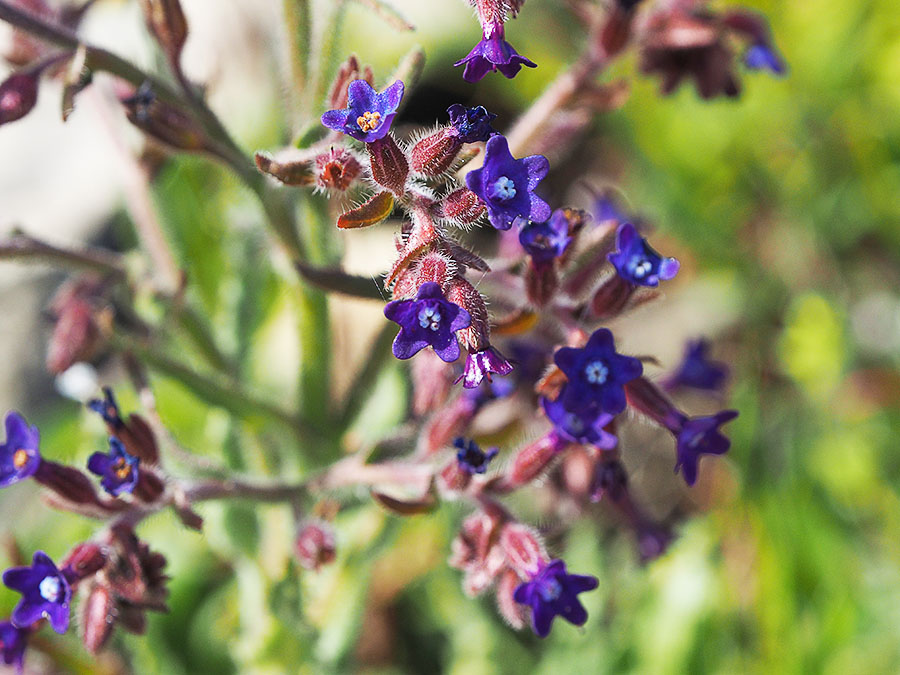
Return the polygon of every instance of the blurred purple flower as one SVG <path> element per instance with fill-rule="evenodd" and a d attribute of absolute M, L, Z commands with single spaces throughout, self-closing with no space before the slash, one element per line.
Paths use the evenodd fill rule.
<path fill-rule="evenodd" d="M 457 460 L 459 465 L 462 470 L 469 474 L 477 473 L 482 474 L 486 472 L 489 463 L 498 453 L 498 448 L 492 448 L 486 452 L 482 450 L 474 440 L 466 440 L 461 437 L 454 440 L 454 446 L 458 449 L 457 454 Z"/>
<path fill-rule="evenodd" d="M 713 391 L 720 390 L 728 376 L 728 368 L 725 364 L 708 359 L 710 342 L 703 338 L 687 342 L 682 362 L 675 371 L 665 382 L 665 388 L 670 389 L 685 387 Z"/>
<path fill-rule="evenodd" d="M 554 425 L 556 433 L 567 441 L 582 444 L 590 444 L 602 449 L 610 449 L 616 446 L 618 438 L 604 429 L 613 419 L 613 415 L 605 413 L 595 406 L 579 412 L 568 412 L 562 402 L 563 393 L 555 402 L 545 398 L 541 398 L 541 404 L 548 418 Z"/>
<path fill-rule="evenodd" d="M 531 580 L 518 586 L 515 591 L 514 598 L 518 603 L 529 605 L 532 609 L 532 624 L 534 632 L 541 638 L 548 636 L 554 617 L 560 616 L 576 626 L 584 625 L 588 617 L 587 612 L 577 597 L 581 593 L 595 589 L 598 585 L 598 578 L 591 576 L 567 574 L 565 563 L 557 559 L 543 566 Z"/>
<path fill-rule="evenodd" d="M 648 244 L 646 239 L 639 237 L 634 226 L 629 223 L 624 223 L 617 229 L 617 251 L 607 255 L 608 259 L 614 266 L 621 277 L 633 284 L 651 287 L 657 287 L 660 280 L 669 280 L 677 274 L 680 264 L 675 258 L 663 258 Z"/>
<path fill-rule="evenodd" d="M 671 430 L 676 434 L 677 444 L 677 461 L 675 467 L 676 472 L 680 469 L 686 483 L 691 487 L 696 482 L 698 471 L 698 463 L 701 455 L 705 454 L 718 455 L 724 454 L 730 447 L 730 440 L 720 432 L 719 427 L 737 417 L 739 411 L 731 410 L 725 410 L 710 416 L 691 418 L 683 417 L 680 423 L 680 428 Z"/>
<path fill-rule="evenodd" d="M 744 63 L 746 67 L 752 70 L 767 70 L 776 75 L 784 75 L 786 71 L 786 66 L 773 47 L 761 42 L 750 45 L 744 55 Z"/>
<path fill-rule="evenodd" d="M 19 628 L 28 628 L 42 618 L 46 618 L 57 633 L 65 633 L 69 624 L 69 605 L 71 598 L 71 587 L 65 576 L 44 552 L 38 551 L 33 554 L 32 566 L 7 569 L 3 574 L 3 583 L 8 587 L 21 593 L 23 597 L 14 609 L 11 618 L 13 625 Z"/>
<path fill-rule="evenodd" d="M 96 452 L 90 456 L 87 466 L 91 472 L 101 477 L 101 485 L 109 493 L 114 496 L 133 492 L 139 480 L 139 458 L 133 456 L 127 452 L 123 444 L 115 437 L 109 437 L 109 453 Z"/>
<path fill-rule="evenodd" d="M 39 450 L 39 430 L 34 426 L 29 426 L 23 417 L 17 412 L 11 410 L 5 418 L 6 442 L 0 446 L 0 487 L 6 487 L 31 476 L 36 472 L 41 461 Z"/>
<path fill-rule="evenodd" d="M 569 222 L 564 210 L 558 208 L 546 222 L 527 221 L 521 228 L 519 232 L 519 239 L 520 243 L 536 264 L 546 264 L 561 256 L 572 242 L 572 238 L 569 234 Z"/>
<path fill-rule="evenodd" d="M 17 673 L 21 674 L 23 670 L 24 655 L 30 630 L 16 627 L 9 621 L 4 621 L 0 623 L 0 655 L 4 664 L 15 668 Z"/>

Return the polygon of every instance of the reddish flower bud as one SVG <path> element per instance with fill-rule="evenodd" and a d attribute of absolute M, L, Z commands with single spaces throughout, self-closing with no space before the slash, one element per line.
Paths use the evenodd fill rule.
<path fill-rule="evenodd" d="M 551 262 L 536 262 L 531 258 L 525 270 L 525 285 L 528 298 L 535 306 L 540 307 L 545 305 L 551 300 L 559 285 L 559 278 L 555 263 Z"/>
<path fill-rule="evenodd" d="M 42 459 L 37 471 L 34 475 L 34 479 L 44 486 L 48 488 L 67 501 L 79 505 L 102 505 L 92 481 L 83 473 L 76 469 Z"/>
<path fill-rule="evenodd" d="M 424 426 L 419 441 L 419 452 L 426 456 L 432 454 L 438 450 L 449 445 L 454 438 L 462 434 L 477 412 L 477 406 L 474 398 L 466 395 L 461 395 L 450 404 L 438 410 L 428 421 Z"/>
<path fill-rule="evenodd" d="M 589 304 L 591 316 L 598 319 L 606 319 L 614 317 L 621 313 L 627 305 L 637 287 L 616 274 L 606 279 L 595 293 Z"/>
<path fill-rule="evenodd" d="M 364 79 L 370 86 L 374 86 L 374 76 L 371 67 L 367 65 L 361 69 L 358 59 L 355 55 L 350 55 L 347 60 L 340 67 L 330 90 L 326 103 L 326 109 L 342 109 L 348 106 L 348 87 L 351 82 L 358 79 Z"/>
<path fill-rule="evenodd" d="M 451 135 L 448 128 L 443 128 L 418 141 L 412 148 L 410 156 L 411 169 L 415 173 L 425 176 L 432 177 L 441 175 L 450 168 L 457 156 L 462 145 L 457 135 Z"/>
<path fill-rule="evenodd" d="M 433 350 L 426 349 L 419 353 L 417 358 L 411 360 L 411 378 L 413 386 L 413 410 L 416 415 L 423 415 L 431 411 L 438 410 L 446 403 L 454 378 L 453 368 L 436 355 Z"/>
<path fill-rule="evenodd" d="M 66 557 L 59 566 L 65 570 L 71 583 L 83 580 L 94 575 L 106 565 L 107 557 L 103 547 L 96 543 L 88 541 L 77 545 Z"/>
<path fill-rule="evenodd" d="M 27 115 L 34 107 L 37 101 L 39 78 L 39 74 L 22 72 L 11 75 L 0 86 L 0 125 L 15 121 Z"/>
<path fill-rule="evenodd" d="M 436 252 L 432 252 L 424 255 L 415 268 L 415 282 L 417 287 L 427 282 L 434 282 L 443 287 L 444 284 L 456 274 L 455 266 L 451 260 L 442 254 Z"/>
<path fill-rule="evenodd" d="M 157 474 L 148 468 L 142 468 L 139 473 L 138 481 L 133 493 L 139 500 L 145 503 L 153 503 L 157 502 L 165 490 L 165 486 L 163 482 Z"/>
<path fill-rule="evenodd" d="M 203 127 L 187 112 L 157 98 L 146 82 L 131 96 L 126 97 L 121 101 L 128 119 L 132 124 L 154 139 L 175 149 L 195 152 L 204 151 L 215 153 L 215 148 L 210 142 Z"/>
<path fill-rule="evenodd" d="M 519 630 L 525 627 L 528 614 L 528 610 L 526 606 L 515 601 L 514 594 L 517 587 L 522 584 L 522 580 L 515 571 L 508 569 L 501 574 L 498 584 L 496 595 L 498 609 L 501 615 L 513 629 Z"/>
<path fill-rule="evenodd" d="M 129 453 L 141 459 L 146 464 L 153 465 L 159 462 L 159 453 L 154 433 L 145 420 L 139 415 L 132 413 L 125 424 L 115 433 L 123 443 Z"/>
<path fill-rule="evenodd" d="M 482 218 L 486 212 L 485 204 L 476 194 L 467 188 L 462 188 L 449 193 L 440 203 L 440 216 L 460 225 L 473 224 Z"/>
<path fill-rule="evenodd" d="M 488 311 L 482 295 L 467 281 L 459 276 L 448 282 L 445 292 L 447 299 L 466 310 L 470 315 L 472 320 L 469 328 L 459 331 L 458 335 L 464 346 L 468 348 L 470 352 L 481 352 L 490 346 L 490 335 Z"/>
<path fill-rule="evenodd" d="M 547 563 L 549 559 L 537 532 L 531 528 L 520 523 L 508 523 L 501 530 L 499 540 L 499 546 L 503 551 L 507 564 L 523 579 L 528 579 L 532 577 Z"/>
<path fill-rule="evenodd" d="M 409 167 L 406 156 L 389 134 L 366 145 L 370 160 L 371 175 L 375 182 L 399 196 L 404 193 L 406 182 L 409 172 Z"/>
<path fill-rule="evenodd" d="M 506 489 L 514 489 L 531 482 L 542 474 L 559 453 L 568 445 L 555 434 L 551 433 L 542 437 L 521 449 L 515 457 L 506 477 L 505 485 Z"/>
<path fill-rule="evenodd" d="M 97 583 L 92 583 L 81 605 L 81 619 L 80 623 L 82 640 L 86 648 L 90 653 L 95 654 L 104 646 L 111 636 L 115 625 L 116 611 L 114 605 L 114 598 L 108 586 Z"/>
<path fill-rule="evenodd" d="M 468 486 L 471 481 L 472 474 L 462 469 L 459 462 L 454 457 L 441 471 L 438 476 L 438 484 L 441 489 L 447 492 L 452 493 L 463 492 Z"/>
<path fill-rule="evenodd" d="M 187 23 L 182 9 L 179 0 L 141 0 L 141 5 L 148 28 L 154 36 L 171 62 L 177 67 L 188 33 Z"/>
<path fill-rule="evenodd" d="M 632 23 L 635 15 L 634 8 L 624 7 L 617 3 L 609 13 L 600 34 L 600 45 L 607 57 L 613 57 L 623 49 L 630 39 Z"/>
<path fill-rule="evenodd" d="M 451 556 L 448 562 L 453 567 L 464 571 L 463 590 L 468 596 L 475 597 L 488 588 L 505 565 L 505 559 L 502 551 L 496 544 L 499 528 L 506 518 L 505 514 L 496 509 L 489 509 L 485 511 L 479 511 L 464 520 L 460 532 L 451 544 Z"/>
<path fill-rule="evenodd" d="M 311 185 L 316 179 L 313 169 L 313 161 L 307 153 L 293 151 L 281 154 L 278 158 L 261 153 L 256 153 L 255 162 L 259 170 L 275 178 L 286 185 L 297 186 L 304 186 Z"/>
<path fill-rule="evenodd" d="M 684 417 L 671 401 L 658 387 L 645 377 L 641 376 L 629 382 L 625 386 L 626 398 L 630 406 L 649 417 L 662 426 L 670 429 L 679 428 Z"/>
<path fill-rule="evenodd" d="M 295 541 L 295 550 L 299 563 L 306 569 L 318 571 L 321 566 L 333 562 L 336 555 L 335 539 L 332 527 L 326 522 L 317 520 L 309 522 L 300 528 Z"/>
<path fill-rule="evenodd" d="M 339 146 L 330 148 L 328 152 L 320 154 L 315 158 L 315 181 L 318 188 L 339 191 L 347 191 L 361 175 L 363 169 L 362 165 L 355 155 L 347 148 Z"/>

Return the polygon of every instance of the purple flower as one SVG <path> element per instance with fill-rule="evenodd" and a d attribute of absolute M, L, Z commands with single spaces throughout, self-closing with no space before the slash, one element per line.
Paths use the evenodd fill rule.
<path fill-rule="evenodd" d="M 752 70 L 767 70 L 776 75 L 783 75 L 786 71 L 786 66 L 774 49 L 765 43 L 757 42 L 749 47 L 744 55 L 744 63 L 746 67 Z"/>
<path fill-rule="evenodd" d="M 614 416 L 603 412 L 596 407 L 591 407 L 580 412 L 568 412 L 562 404 L 562 394 L 556 401 L 541 397 L 541 404 L 548 418 L 553 424 L 558 435 L 570 442 L 593 445 L 602 449 L 610 449 L 616 446 L 617 438 L 603 428 L 612 421 Z"/>
<path fill-rule="evenodd" d="M 556 559 L 542 567 L 531 581 L 519 585 L 514 592 L 514 598 L 516 602 L 529 605 L 532 609 L 532 624 L 534 632 L 541 638 L 548 636 L 554 618 L 558 615 L 577 626 L 583 625 L 587 619 L 587 612 L 577 597 L 578 594 L 598 588 L 597 577 L 567 574 L 564 561 Z"/>
<path fill-rule="evenodd" d="M 619 459 L 603 460 L 596 465 L 591 486 L 591 502 L 601 501 L 604 496 L 608 496 L 611 500 L 617 502 L 626 495 L 628 478 L 624 467 Z"/>
<path fill-rule="evenodd" d="M 21 674 L 23 669 L 24 655 L 28 636 L 31 630 L 18 628 L 9 621 L 0 622 L 0 655 L 4 664 L 15 667 L 16 671 Z"/>
<path fill-rule="evenodd" d="M 460 468 L 468 474 L 472 474 L 476 473 L 481 474 L 485 473 L 489 463 L 498 453 L 498 448 L 493 448 L 485 452 L 476 444 L 474 440 L 465 441 L 461 436 L 454 441 L 454 446 L 458 449 L 457 458 Z"/>
<path fill-rule="evenodd" d="M 519 242 L 535 263 L 542 263 L 546 264 L 561 256 L 572 242 L 572 238 L 569 234 L 569 222 L 563 209 L 557 209 L 547 221 L 540 223 L 529 221 L 522 226 L 519 232 Z"/>
<path fill-rule="evenodd" d="M 538 222 L 546 221 L 551 215 L 550 207 L 533 192 L 536 186 L 549 173 L 549 163 L 545 156 L 535 155 L 520 159 L 514 159 L 509 150 L 507 139 L 498 133 L 487 141 L 483 167 L 466 174 L 466 185 L 485 202 L 491 224 L 498 230 L 508 230 L 517 216 Z"/>
<path fill-rule="evenodd" d="M 506 375 L 513 371 L 513 367 L 494 347 L 489 347 L 483 350 L 468 354 L 463 373 L 455 382 L 462 380 L 465 389 L 472 389 L 478 387 L 486 378 L 490 383 L 492 374 Z"/>
<path fill-rule="evenodd" d="M 11 618 L 13 625 L 19 628 L 28 628 L 42 618 L 46 618 L 57 633 L 65 633 L 69 624 L 69 606 L 72 591 L 69 582 L 64 575 L 43 551 L 34 552 L 32 566 L 8 569 L 3 574 L 3 583 L 10 588 L 22 593 L 23 597 L 13 611 Z"/>
<path fill-rule="evenodd" d="M 381 93 L 376 92 L 365 80 L 355 80 L 348 85 L 348 107 L 341 110 L 330 110 L 323 114 L 321 120 L 323 125 L 329 128 L 346 134 L 358 140 L 368 143 L 381 139 L 387 134 L 404 93 L 404 83 L 398 80 Z"/>
<path fill-rule="evenodd" d="M 738 411 L 732 410 L 725 410 L 710 416 L 691 418 L 683 417 L 679 429 L 673 429 L 677 440 L 677 461 L 675 467 L 676 472 L 680 469 L 687 485 L 692 486 L 696 482 L 698 470 L 699 457 L 704 454 L 722 455 L 730 448 L 730 441 L 719 430 L 720 426 L 738 417 Z"/>
<path fill-rule="evenodd" d="M 113 496 L 117 496 L 122 493 L 132 493 L 137 484 L 139 477 L 139 458 L 133 456 L 127 452 L 123 444 L 116 437 L 110 436 L 109 441 L 110 449 L 108 454 L 100 452 L 92 454 L 87 465 L 91 472 L 102 477 L 101 482 L 102 487 Z"/>
<path fill-rule="evenodd" d="M 625 222 L 629 219 L 625 212 L 619 208 L 610 191 L 606 191 L 594 200 L 593 213 L 595 222 L 600 223 L 608 221 L 615 221 L 619 223 Z"/>
<path fill-rule="evenodd" d="M 639 359 L 618 354 L 615 349 L 612 333 L 603 327 L 593 333 L 584 348 L 560 348 L 554 355 L 555 362 L 568 378 L 568 383 L 558 399 L 567 411 L 579 413 L 596 406 L 603 412 L 614 416 L 624 410 L 626 403 L 624 385 L 642 374 L 643 368 Z"/>
<path fill-rule="evenodd" d="M 499 71 L 506 77 L 511 79 L 517 74 L 523 65 L 534 68 L 536 64 L 525 57 L 519 55 L 511 45 L 504 40 L 505 35 L 502 24 L 496 24 L 487 27 L 482 39 L 470 52 L 465 58 L 454 63 L 455 67 L 465 65 L 463 79 L 471 83 L 481 80 L 488 72 Z"/>
<path fill-rule="evenodd" d="M 39 445 L 39 433 L 37 428 L 29 425 L 19 413 L 12 411 L 5 417 L 6 442 L 0 446 L 0 487 L 6 487 L 31 476 L 36 472 L 41 461 L 38 449 Z"/>
<path fill-rule="evenodd" d="M 462 143 L 471 143 L 488 140 L 491 136 L 498 133 L 491 126 L 491 121 L 498 116 L 489 112 L 482 106 L 468 108 L 460 104 L 453 104 L 448 109 L 452 129 L 451 133 Z"/>
<path fill-rule="evenodd" d="M 110 387 L 103 387 L 104 400 L 94 399 L 88 402 L 88 407 L 93 411 L 99 414 L 103 419 L 111 428 L 118 429 L 125 425 L 121 418 L 119 408 Z"/>
<path fill-rule="evenodd" d="M 687 343 L 683 360 L 674 373 L 667 379 L 665 384 L 666 388 L 687 387 L 698 389 L 714 391 L 722 387 L 728 375 L 728 369 L 725 364 L 709 360 L 708 355 L 710 344 L 708 340 L 701 338 Z"/>
<path fill-rule="evenodd" d="M 429 345 L 433 347 L 436 354 L 445 362 L 452 362 L 459 358 L 460 349 L 455 333 L 468 327 L 472 320 L 468 312 L 445 298 L 438 284 L 434 282 L 426 282 L 419 287 L 416 299 L 394 301 L 387 304 L 384 309 L 384 315 L 390 320 L 399 324 L 401 328 L 393 343 L 392 352 L 397 359 L 408 359 Z"/>
<path fill-rule="evenodd" d="M 634 226 L 629 223 L 624 223 L 617 229 L 617 251 L 608 255 L 608 259 L 615 267 L 619 276 L 633 284 L 652 287 L 658 286 L 660 280 L 669 280 L 677 274 L 680 264 L 675 258 L 664 258 L 649 246 L 646 239 L 639 237 Z"/>

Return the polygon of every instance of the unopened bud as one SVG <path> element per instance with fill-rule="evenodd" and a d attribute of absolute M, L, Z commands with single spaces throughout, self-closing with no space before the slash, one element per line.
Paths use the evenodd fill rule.
<path fill-rule="evenodd" d="M 474 398 L 463 394 L 448 405 L 441 408 L 432 416 L 424 426 L 420 436 L 419 447 L 420 452 L 427 456 L 448 445 L 455 437 L 459 436 L 472 420 L 478 409 L 477 403 Z"/>
<path fill-rule="evenodd" d="M 635 14 L 632 10 L 639 0 L 617 0 L 608 15 L 605 23 L 600 33 L 600 45 L 607 57 L 615 56 L 624 48 L 630 38 L 632 25 Z"/>
<path fill-rule="evenodd" d="M 0 85 L 0 125 L 15 121 L 27 115 L 34 107 L 37 101 L 39 78 L 38 74 L 22 72 L 13 74 Z"/>
<path fill-rule="evenodd" d="M 503 550 L 507 564 L 523 578 L 531 578 L 547 563 L 549 559 L 537 532 L 531 528 L 520 523 L 508 523 L 502 528 L 499 539 L 499 547 Z"/>
<path fill-rule="evenodd" d="M 361 69 L 358 59 L 355 55 L 351 55 L 340 67 L 331 87 L 326 104 L 326 109 L 342 109 L 347 107 L 349 82 L 359 79 L 365 80 L 370 86 L 374 86 L 374 76 L 371 67 L 367 65 Z"/>
<path fill-rule="evenodd" d="M 92 481 L 83 473 L 77 469 L 42 459 L 37 471 L 34 475 L 34 479 L 44 486 L 48 488 L 64 499 L 77 505 L 101 505 Z"/>
<path fill-rule="evenodd" d="M 450 193 L 440 201 L 440 213 L 441 217 L 461 225 L 476 223 L 487 212 L 483 201 L 473 192 L 467 188 L 461 188 Z"/>
<path fill-rule="evenodd" d="M 329 524 L 323 521 L 314 521 L 306 524 L 299 530 L 295 543 L 295 551 L 300 565 L 306 569 L 318 571 L 321 566 L 333 562 L 336 554 L 335 539 L 333 530 Z"/>
<path fill-rule="evenodd" d="M 95 654 L 105 645 L 111 636 L 115 625 L 115 615 L 114 600 L 109 587 L 99 583 L 93 583 L 81 605 L 81 626 L 82 640 L 88 652 Z"/>
<path fill-rule="evenodd" d="M 64 570 L 70 583 L 80 581 L 92 576 L 99 571 L 106 565 L 107 557 L 103 547 L 94 542 L 83 542 L 74 548 L 61 563 L 60 568 Z"/>
<path fill-rule="evenodd" d="M 636 287 L 616 273 L 604 281 L 591 299 L 589 307 L 592 317 L 599 319 L 606 319 L 614 317 L 621 313 L 631 299 Z"/>
<path fill-rule="evenodd" d="M 470 283 L 459 276 L 450 281 L 445 290 L 447 299 L 466 310 L 471 315 L 471 323 L 469 328 L 459 331 L 458 335 L 464 346 L 472 352 L 479 352 L 490 347 L 490 332 L 488 311 L 481 293 Z"/>
<path fill-rule="evenodd" d="M 140 501 L 148 504 L 157 502 L 165 490 L 165 486 L 163 482 L 157 474 L 151 470 L 141 468 L 139 474 L 138 481 L 133 493 Z"/>
<path fill-rule="evenodd" d="M 159 462 L 159 453 L 154 433 L 145 420 L 139 415 L 132 413 L 123 427 L 111 433 L 118 436 L 130 454 L 137 457 L 147 465 L 153 465 Z"/>
<path fill-rule="evenodd" d="M 466 471 L 461 467 L 459 462 L 454 458 L 441 470 L 438 476 L 438 484 L 441 489 L 450 493 L 456 493 L 463 492 L 468 486 L 471 481 L 472 474 Z"/>
<path fill-rule="evenodd" d="M 432 252 L 424 255 L 415 268 L 415 282 L 417 287 L 427 282 L 434 282 L 441 286 L 454 276 L 456 271 L 453 262 L 445 256 L 436 252 Z"/>
<path fill-rule="evenodd" d="M 183 110 L 157 98 L 147 83 L 139 88 L 135 94 L 122 100 L 126 115 L 130 122 L 149 136 L 176 149 L 188 151 L 212 151 L 205 130 L 196 120 Z"/>
<path fill-rule="evenodd" d="M 448 133 L 448 128 L 443 128 L 417 141 L 411 150 L 410 159 L 411 168 L 414 173 L 430 177 L 439 176 L 448 170 L 452 165 L 462 146 L 458 136 Z"/>
<path fill-rule="evenodd" d="M 411 378 L 413 386 L 413 410 L 416 415 L 423 415 L 431 411 L 440 409 L 446 402 L 451 389 L 454 378 L 453 368 L 436 355 L 433 350 L 423 350 L 416 358 L 411 360 Z"/>
<path fill-rule="evenodd" d="M 553 297 L 559 285 L 559 276 L 554 261 L 546 262 L 538 262 L 530 259 L 525 271 L 525 284 L 527 296 L 530 302 L 539 307 L 546 305 Z"/>
<path fill-rule="evenodd" d="M 372 177 L 375 182 L 399 196 L 404 193 L 406 182 L 409 172 L 409 166 L 405 154 L 397 145 L 392 136 L 388 134 L 382 138 L 366 144 L 370 160 L 370 165 Z"/>
<path fill-rule="evenodd" d="M 288 155 L 283 155 L 279 157 L 274 157 L 261 153 L 255 153 L 255 164 L 260 171 L 273 177 L 284 184 L 292 186 L 305 186 L 310 185 L 316 180 L 312 161 L 307 153 L 293 152 Z"/>
<path fill-rule="evenodd" d="M 515 457 L 506 479 L 506 485 L 508 489 L 514 489 L 531 482 L 538 477 L 546 470 L 557 455 L 567 445 L 555 434 L 551 433 L 542 437 L 521 449 Z"/>
<path fill-rule="evenodd" d="M 498 582 L 496 597 L 499 612 L 512 628 L 519 630 L 526 626 L 527 610 L 526 606 L 517 602 L 514 598 L 515 590 L 523 581 L 515 571 L 508 569 L 502 573 Z"/>
<path fill-rule="evenodd" d="M 331 147 L 329 151 L 318 155 L 315 160 L 315 181 L 317 186 L 324 189 L 339 191 L 347 191 L 362 174 L 362 164 L 352 152 L 343 147 Z"/>
<path fill-rule="evenodd" d="M 182 9 L 179 0 L 141 0 L 141 5 L 148 28 L 154 36 L 171 62 L 177 67 L 188 33 L 187 23 Z"/>

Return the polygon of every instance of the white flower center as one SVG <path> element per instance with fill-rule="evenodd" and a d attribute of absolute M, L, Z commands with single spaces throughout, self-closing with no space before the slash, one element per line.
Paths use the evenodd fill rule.
<path fill-rule="evenodd" d="M 494 196 L 499 200 L 504 201 L 508 201 L 515 197 L 517 191 L 514 182 L 506 176 L 501 176 L 495 183 L 493 187 Z"/>
<path fill-rule="evenodd" d="M 433 331 L 437 331 L 440 327 L 441 315 L 437 308 L 431 307 L 424 307 L 418 314 L 418 319 L 419 323 L 422 328 L 428 328 Z"/>
<path fill-rule="evenodd" d="M 603 384 L 607 380 L 608 374 L 608 367 L 601 361 L 597 360 L 590 363 L 585 367 L 584 372 L 587 381 L 592 384 Z"/>
<path fill-rule="evenodd" d="M 652 263 L 646 258 L 637 257 L 632 259 L 631 266 L 633 276 L 637 278 L 643 278 L 652 271 Z"/>
<path fill-rule="evenodd" d="M 61 589 L 61 584 L 59 578 L 55 576 L 47 576 L 40 582 L 39 591 L 42 598 L 49 602 L 56 602 L 59 600 Z"/>

